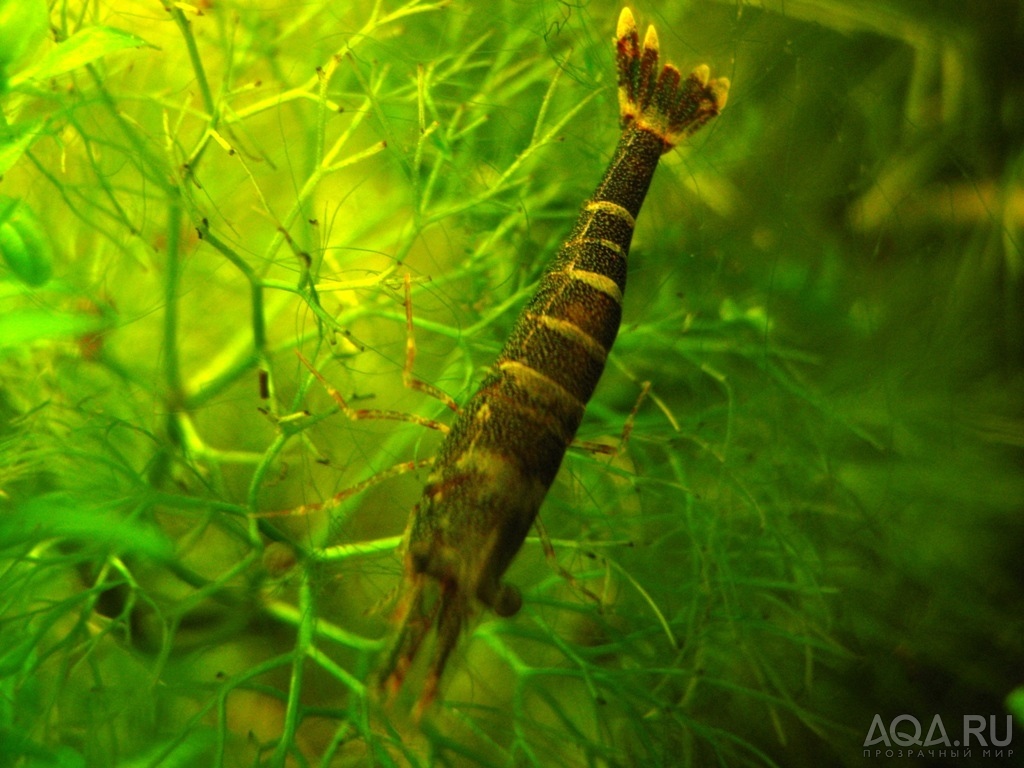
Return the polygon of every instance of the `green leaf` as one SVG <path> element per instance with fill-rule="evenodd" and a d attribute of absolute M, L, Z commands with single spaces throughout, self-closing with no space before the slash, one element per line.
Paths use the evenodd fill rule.
<path fill-rule="evenodd" d="M 20 72 L 10 79 L 10 88 L 14 89 L 29 79 L 43 80 L 67 73 L 91 63 L 111 53 L 127 49 L 146 46 L 153 47 L 147 41 L 132 34 L 110 27 L 96 26 L 86 28 L 73 35 L 48 53 L 36 64 Z"/>
<path fill-rule="evenodd" d="M 22 201 L 7 199 L 0 199 L 0 255 L 15 275 L 24 283 L 33 287 L 39 287 L 48 282 L 52 274 L 53 262 L 53 249 L 40 221 L 31 208 Z"/>
<path fill-rule="evenodd" d="M 0 196 L 0 225 L 8 221 L 8 220 L 16 211 L 20 205 L 21 201 L 17 198 L 12 198 L 5 196 Z"/>
<path fill-rule="evenodd" d="M 13 675 L 27 666 L 29 658 L 36 653 L 36 638 L 30 635 L 26 635 L 18 642 L 10 642 L 9 646 L 0 655 L 0 678 Z"/>
<path fill-rule="evenodd" d="M 3 30 L 3 42 L 0 46 L 0 69 L 16 61 L 36 46 L 46 37 L 48 24 L 48 13 L 46 3 L 41 0 L 0 0 L 0 30 Z"/>
<path fill-rule="evenodd" d="M 0 139 L 0 176 L 6 173 L 19 159 L 40 134 L 39 132 L 40 122 L 34 122 L 28 125 L 18 126 L 17 132 L 13 131 L 11 136 Z"/>
<path fill-rule="evenodd" d="M 24 309 L 0 313 L 0 358 L 7 351 L 36 341 L 72 338 L 99 331 L 105 327 L 107 320 L 94 314 L 61 312 L 43 308 L 33 308 Z"/>
<path fill-rule="evenodd" d="M 18 541 L 36 541 L 49 538 L 69 540 L 107 548 L 122 554 L 129 552 L 150 557 L 157 560 L 168 560 L 174 551 L 163 533 L 151 525 L 128 518 L 114 505 L 91 503 L 84 498 L 67 493 L 51 493 L 31 499 L 0 519 L 0 540 L 8 544 Z"/>

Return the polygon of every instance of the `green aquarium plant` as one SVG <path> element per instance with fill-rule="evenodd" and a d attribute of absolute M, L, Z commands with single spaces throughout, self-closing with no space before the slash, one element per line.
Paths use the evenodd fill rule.
<path fill-rule="evenodd" d="M 611 158 L 621 129 L 615 40 L 620 4 L 375 0 L 347 3 L 3 2 L 0 8 L 0 764 L 17 766 L 368 765 L 805 766 L 875 764 L 894 749 L 922 765 L 940 764 L 927 748 L 1016 760 L 1004 736 L 1024 682 L 1019 568 L 1024 324 L 1021 259 L 1022 75 L 992 51 L 1022 51 L 1017 4 L 997 1 L 984 14 L 950 3 L 639 3 L 630 6 L 641 28 L 656 26 L 662 54 L 687 72 L 703 62 L 732 83 L 727 110 L 662 158 L 632 235 L 621 327 L 576 438 L 504 577 L 520 591 L 520 610 L 478 611 L 440 641 L 414 613 L 415 649 L 394 640 L 397 591 L 410 574 L 402 537 L 456 413 L 482 384 Z M 909 717 L 928 727 L 939 716 L 951 744 L 901 744 Z M 980 716 L 988 744 L 952 744 Z"/>

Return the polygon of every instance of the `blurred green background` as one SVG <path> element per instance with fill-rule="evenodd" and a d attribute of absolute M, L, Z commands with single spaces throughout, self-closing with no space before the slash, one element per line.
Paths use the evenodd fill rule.
<path fill-rule="evenodd" d="M 409 715 L 422 677 L 415 672 L 390 707 L 365 687 L 387 629 L 387 599 L 402 575 L 396 545 L 426 472 L 391 470 L 432 456 L 441 435 L 405 420 L 348 420 L 296 357 L 299 349 L 353 405 L 449 420 L 443 404 L 405 386 L 405 275 L 411 275 L 417 376 L 465 402 L 602 172 L 618 135 L 611 39 L 621 5 L 602 2 L 383 2 L 17 3 L 7 0 L 0 11 L 0 766 L 673 765 L 852 766 L 892 762 L 864 754 L 873 718 L 941 716 L 952 743 L 966 714 L 993 718 L 1001 741 L 1008 712 L 1022 713 L 1024 358 L 1024 13 L 1017 2 L 650 2 L 631 5 L 640 25 L 656 24 L 664 57 L 685 69 L 703 62 L 734 83 L 724 115 L 662 161 L 635 234 L 622 332 L 579 437 L 615 444 L 644 384 L 652 383 L 621 456 L 572 450 L 541 513 L 561 564 L 602 599 L 599 606 L 556 574 L 531 536 L 508 573 L 526 600 L 515 619 L 481 615 L 450 664 L 440 699 L 419 724 Z M 970 753 L 939 743 L 901 760 L 916 765 L 1021 764 L 1021 742 L 988 759 L 976 740 Z"/>

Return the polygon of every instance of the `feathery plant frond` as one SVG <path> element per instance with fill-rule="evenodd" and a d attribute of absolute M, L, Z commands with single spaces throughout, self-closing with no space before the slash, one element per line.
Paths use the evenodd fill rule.
<path fill-rule="evenodd" d="M 463 404 L 479 383 L 606 164 L 619 132 L 612 37 L 619 9 L 592 4 L 385 0 L 340 4 L 70 2 L 0 4 L 0 707 L 0 764 L 31 765 L 780 765 L 857 764 L 871 715 L 996 713 L 1020 685 L 1019 582 L 1010 568 L 1018 535 L 1020 419 L 1020 128 L 1011 120 L 1020 79 L 982 52 L 1024 50 L 1010 2 L 977 16 L 945 2 L 929 12 L 871 4 L 633 6 L 636 17 L 656 24 L 662 49 L 684 69 L 706 61 L 734 83 L 728 110 L 687 145 L 664 157 L 635 232 L 621 332 L 578 436 L 611 452 L 571 449 L 540 513 L 559 564 L 551 569 L 540 536 L 528 537 L 509 574 L 524 592 L 516 618 L 479 617 L 453 655 L 441 698 L 417 724 L 410 713 L 422 669 L 388 707 L 367 684 L 384 644 L 388 598 L 401 576 L 400 535 L 442 437 L 422 422 L 451 423 L 446 405 L 402 384 L 407 352 L 405 278 L 410 282 L 418 380 Z M 409 419 L 348 420 L 294 353 L 300 350 L 353 409 L 393 410 Z"/>

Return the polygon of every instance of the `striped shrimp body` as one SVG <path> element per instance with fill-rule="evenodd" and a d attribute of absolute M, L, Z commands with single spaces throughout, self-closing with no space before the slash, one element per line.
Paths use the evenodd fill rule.
<path fill-rule="evenodd" d="M 519 591 L 501 579 L 524 541 L 581 421 L 619 327 L 627 261 L 634 225 L 661 155 L 718 114 L 725 104 L 729 83 L 724 77 L 709 81 L 709 68 L 700 66 L 684 79 L 673 65 L 658 67 L 658 37 L 651 26 L 641 44 L 631 12 L 624 8 L 619 19 L 616 42 L 622 134 L 607 171 L 592 197 L 585 202 L 572 232 L 541 279 L 537 292 L 518 317 L 508 340 L 486 379 L 459 415 L 442 445 L 420 500 L 412 514 L 404 536 L 404 578 L 395 614 L 396 632 L 379 670 L 379 682 L 392 696 L 401 685 L 431 627 L 436 627 L 437 639 L 420 702 L 421 710 L 435 697 L 439 680 L 464 626 L 479 603 L 503 617 L 515 614 L 522 603 Z"/>

